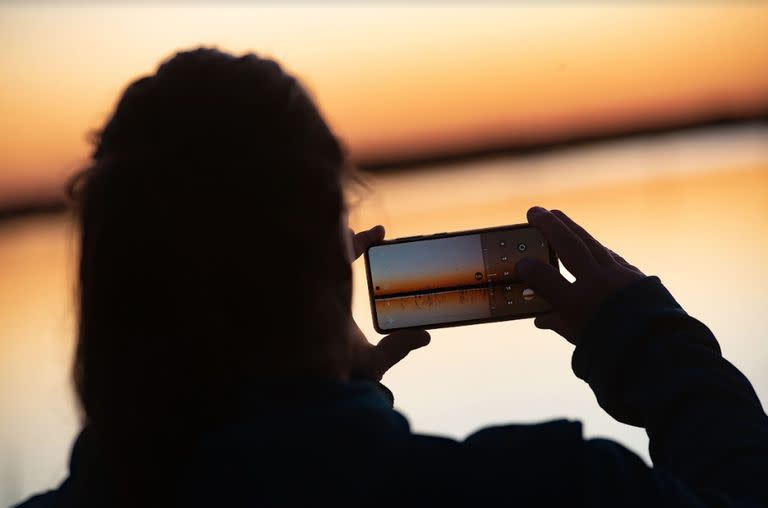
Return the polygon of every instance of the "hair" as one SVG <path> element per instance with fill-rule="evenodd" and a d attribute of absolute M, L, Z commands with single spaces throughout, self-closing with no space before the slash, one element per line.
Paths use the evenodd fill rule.
<path fill-rule="evenodd" d="M 178 53 L 160 65 L 154 74 L 139 78 L 127 87 L 107 123 L 96 137 L 91 163 L 70 186 L 80 224 L 79 324 L 73 376 L 85 422 L 123 491 L 159 481 L 160 471 L 180 459 L 185 442 L 239 412 L 238 397 L 247 386 L 277 387 L 296 381 L 336 378 L 346 369 L 352 276 L 341 233 L 344 210 L 343 184 L 348 172 L 343 149 L 303 87 L 274 61 L 251 54 L 236 57 L 214 49 L 204 48 Z"/>

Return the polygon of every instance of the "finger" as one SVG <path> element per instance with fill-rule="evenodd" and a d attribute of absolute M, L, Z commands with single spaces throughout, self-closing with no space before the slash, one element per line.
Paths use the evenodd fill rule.
<path fill-rule="evenodd" d="M 384 226 L 378 225 L 370 229 L 353 235 L 353 241 L 354 255 L 355 259 L 359 258 L 367 248 L 374 244 L 383 240 L 385 233 Z"/>
<path fill-rule="evenodd" d="M 560 273 L 554 266 L 534 258 L 524 258 L 516 263 L 515 270 L 517 277 L 531 287 L 537 295 L 541 296 L 546 301 L 555 307 L 558 307 L 564 304 L 571 289 L 571 285 Z"/>
<path fill-rule="evenodd" d="M 376 346 L 377 353 L 380 358 L 380 364 L 382 368 L 382 373 L 403 359 L 410 351 L 426 346 L 430 341 L 430 335 L 424 330 L 417 330 L 401 330 L 382 338 Z"/>
<path fill-rule="evenodd" d="M 536 317 L 534 321 L 534 325 L 538 328 L 543 329 L 553 329 L 558 326 L 562 326 L 563 323 L 558 314 L 552 313 L 545 313 L 547 314 L 542 314 Z"/>
<path fill-rule="evenodd" d="M 567 269 L 577 278 L 587 276 L 596 270 L 596 262 L 589 249 L 579 237 L 572 231 L 555 215 L 541 207 L 533 207 L 528 212 L 528 220 L 530 224 L 538 228 L 552 246 Z"/>
<path fill-rule="evenodd" d="M 553 331 L 570 342 L 573 342 L 569 329 L 563 320 L 556 313 L 548 313 L 536 317 L 534 321 L 535 326 L 540 329 L 545 329 Z"/>
<path fill-rule="evenodd" d="M 608 264 L 612 264 L 614 261 L 607 248 L 598 241 L 588 232 L 581 226 L 574 221 L 563 212 L 559 210 L 552 210 L 552 214 L 559 218 L 564 224 L 580 238 L 589 249 L 598 263 L 602 265 Z"/>
<path fill-rule="evenodd" d="M 640 270 L 635 266 L 626 261 L 623 257 L 613 251 L 609 249 L 609 253 L 616 262 L 622 266 L 629 269 L 642 274 L 641 270 Z"/>

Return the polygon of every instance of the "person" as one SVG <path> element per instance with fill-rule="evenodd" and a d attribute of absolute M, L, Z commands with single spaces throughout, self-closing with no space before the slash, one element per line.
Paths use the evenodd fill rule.
<path fill-rule="evenodd" d="M 648 276 L 605 247 L 562 212 L 535 207 L 528 211 L 528 222 L 540 229 L 576 280 L 569 284 L 554 267 L 526 259 L 516 265 L 517 275 L 553 305 L 553 312 L 535 318 L 536 327 L 554 330 L 575 346 L 572 370 L 592 388 L 601 407 L 619 421 L 648 430 L 653 467 L 615 441 L 582 438 L 580 423 L 565 420 L 484 428 L 462 441 L 414 434 L 380 381 L 384 373 L 412 350 L 427 344 L 430 336 L 420 329 L 398 332 L 373 345 L 363 337 L 351 316 L 351 262 L 385 234 L 381 226 L 353 235 L 348 232 L 344 188 L 357 182 L 343 149 L 302 85 L 273 61 L 250 54 L 239 57 L 203 48 L 176 54 L 153 73 L 129 85 L 97 140 L 91 163 L 71 186 L 80 224 L 79 326 L 73 378 L 85 422 L 72 451 L 69 476 L 57 489 L 30 498 L 20 507 L 121 506 L 281 506 L 412 505 L 621 507 L 636 506 L 768 506 L 768 419 L 748 380 L 726 360 L 710 330 L 683 310 L 656 277 Z"/>

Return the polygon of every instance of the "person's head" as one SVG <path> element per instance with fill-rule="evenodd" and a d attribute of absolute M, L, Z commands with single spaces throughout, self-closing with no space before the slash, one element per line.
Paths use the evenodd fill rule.
<path fill-rule="evenodd" d="M 90 166 L 76 179 L 72 187 L 81 225 L 81 257 L 79 269 L 79 330 L 74 373 L 76 389 L 87 423 L 110 435 L 119 429 L 142 434 L 143 426 L 208 425 L 237 407 L 236 396 L 241 387 L 295 380 L 334 379 L 346 376 L 351 286 L 351 274 L 345 241 L 346 223 L 343 190 L 346 168 L 344 152 L 301 84 L 273 61 L 250 54 L 239 58 L 210 48 L 178 53 L 152 73 L 129 85 L 97 139 Z"/>

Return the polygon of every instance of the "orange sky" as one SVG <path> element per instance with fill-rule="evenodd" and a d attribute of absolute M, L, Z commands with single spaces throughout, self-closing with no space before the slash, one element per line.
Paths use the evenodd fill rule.
<path fill-rule="evenodd" d="M 0 205 L 30 192 L 57 193 L 65 176 L 88 156 L 86 134 L 101 125 L 127 81 L 152 69 L 175 49 L 210 43 L 237 52 L 253 50 L 276 56 L 305 80 L 333 124 L 360 159 L 395 153 L 408 154 L 507 140 L 536 140 L 630 125 L 657 124 L 671 119 L 703 117 L 729 111 L 749 111 L 768 106 L 768 3 L 706 3 L 703 7 L 692 3 L 669 7 L 656 3 L 640 6 L 577 6 L 407 7 L 304 7 L 198 6 L 194 7 L 0 6 L 0 183 Z"/>

